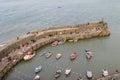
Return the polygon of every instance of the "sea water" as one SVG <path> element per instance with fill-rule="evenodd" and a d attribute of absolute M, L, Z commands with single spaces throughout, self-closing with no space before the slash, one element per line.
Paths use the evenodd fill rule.
<path fill-rule="evenodd" d="M 113 72 L 117 69 L 120 69 L 119 61 L 120 61 L 119 49 L 120 31 L 119 33 L 120 27 L 119 28 L 120 22 L 120 16 L 119 18 L 120 10 L 120 4 L 119 6 L 120 1 L 118 0 L 0 0 L 0 44 L 4 43 L 17 36 L 19 36 L 25 34 L 29 31 L 42 28 L 65 25 L 69 25 L 80 24 L 93 21 L 98 21 L 102 20 L 102 19 L 108 23 L 109 28 L 112 34 L 108 37 L 97 38 L 91 39 L 81 40 L 76 43 L 66 43 L 53 48 L 49 45 L 38 50 L 37 53 L 36 57 L 31 60 L 27 62 L 22 61 L 22 62 L 17 65 L 5 78 L 5 80 L 31 80 L 35 77 L 34 68 L 39 65 L 40 65 L 44 66 L 43 67 L 42 71 L 38 74 L 41 76 L 41 80 L 52 80 L 54 79 L 54 75 L 57 69 L 62 69 L 62 76 L 57 80 L 76 80 L 76 75 L 77 73 L 82 74 L 84 78 L 85 77 L 86 71 L 89 70 L 93 71 L 95 77 L 96 76 L 100 76 L 102 69 L 107 68 L 111 74 Z M 85 49 L 89 49 L 94 53 L 94 57 L 91 61 L 86 60 L 84 51 Z M 50 57 L 52 58 L 47 59 L 43 56 L 39 56 L 40 52 L 41 53 L 45 51 L 49 51 L 53 53 L 54 54 Z M 70 54 L 75 51 L 79 54 L 78 55 L 77 57 L 72 63 L 69 59 Z M 72 68 L 72 72 L 70 76 L 66 78 L 64 74 L 65 70 L 68 66 Z M 55 60 L 55 54 L 60 53 L 63 55 L 60 60 Z"/>

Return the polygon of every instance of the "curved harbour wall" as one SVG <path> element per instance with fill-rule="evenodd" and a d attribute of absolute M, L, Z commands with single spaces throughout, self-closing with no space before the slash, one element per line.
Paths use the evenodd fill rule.
<path fill-rule="evenodd" d="M 90 38 L 97 37 L 108 36 L 110 35 L 110 31 L 109 31 L 107 23 L 103 21 L 99 22 L 91 22 L 84 24 L 80 24 L 72 26 L 68 25 L 69 26 L 53 27 L 44 29 L 36 30 L 29 32 L 23 36 L 20 36 L 8 42 L 2 47 L 0 47 L 0 54 L 1 54 L 5 57 L 1 59 L 0 64 L 0 80 L 1 80 L 4 75 L 14 66 L 20 61 L 23 59 L 24 55 L 27 51 L 34 51 L 45 45 L 49 44 L 56 40 L 62 40 L 60 39 L 71 40 L 77 40 Z M 22 43 L 23 44 L 25 45 L 24 48 L 21 48 Z M 8 57 L 11 57 L 12 60 L 8 61 Z"/>

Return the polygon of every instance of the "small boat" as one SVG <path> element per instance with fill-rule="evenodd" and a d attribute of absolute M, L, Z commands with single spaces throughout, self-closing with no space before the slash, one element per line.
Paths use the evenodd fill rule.
<path fill-rule="evenodd" d="M 86 75 L 88 79 L 92 79 L 93 78 L 93 74 L 92 71 L 88 71 L 87 70 Z"/>
<path fill-rule="evenodd" d="M 78 40 L 79 39 L 74 39 L 74 42 L 77 42 Z"/>
<path fill-rule="evenodd" d="M 35 73 L 37 73 L 41 71 L 42 70 L 42 66 L 39 66 L 35 68 Z"/>
<path fill-rule="evenodd" d="M 91 59 L 93 57 L 93 53 L 88 50 L 85 50 L 86 54 L 86 58 Z"/>
<path fill-rule="evenodd" d="M 40 80 L 40 76 L 38 75 L 36 75 L 33 80 Z"/>
<path fill-rule="evenodd" d="M 49 52 L 45 55 L 47 59 L 48 58 L 51 57 L 52 53 L 50 52 Z"/>
<path fill-rule="evenodd" d="M 87 52 L 86 55 L 87 58 L 90 59 L 93 57 L 93 53 L 91 52 Z"/>
<path fill-rule="evenodd" d="M 70 75 L 71 71 L 71 68 L 67 68 L 65 71 L 65 75 L 67 76 Z"/>
<path fill-rule="evenodd" d="M 77 80 L 83 80 L 83 78 L 81 74 L 79 74 L 77 78 Z"/>
<path fill-rule="evenodd" d="M 75 52 L 73 52 L 70 56 L 71 61 L 72 60 L 76 58 L 77 53 Z"/>
<path fill-rule="evenodd" d="M 60 59 L 62 55 L 63 54 L 58 53 L 56 56 L 56 59 Z"/>
<path fill-rule="evenodd" d="M 103 69 L 102 71 L 102 75 L 105 77 L 106 76 L 108 76 L 108 70 L 107 69 Z"/>
<path fill-rule="evenodd" d="M 53 47 L 58 45 L 58 41 L 55 41 L 51 44 Z"/>
<path fill-rule="evenodd" d="M 66 41 L 67 40 L 63 39 L 59 41 L 58 44 L 62 44 L 66 42 Z"/>
<path fill-rule="evenodd" d="M 73 42 L 75 41 L 71 39 L 69 40 L 67 41 L 69 42 Z"/>
<path fill-rule="evenodd" d="M 57 70 L 55 74 L 55 78 L 57 78 L 61 76 L 61 70 Z"/>
<path fill-rule="evenodd" d="M 32 59 L 35 55 L 35 53 L 31 52 L 29 52 L 22 58 L 26 61 Z"/>

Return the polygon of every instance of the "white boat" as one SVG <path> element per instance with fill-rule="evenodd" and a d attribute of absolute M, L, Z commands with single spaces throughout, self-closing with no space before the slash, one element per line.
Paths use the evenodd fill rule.
<path fill-rule="evenodd" d="M 31 55 L 30 52 L 29 52 L 22 58 L 26 61 L 32 59 L 35 55 L 35 53 L 31 52 Z M 28 53 L 29 53 L 29 54 L 28 55 Z"/>
<path fill-rule="evenodd" d="M 38 75 L 36 75 L 33 80 L 40 80 L 40 76 Z"/>
<path fill-rule="evenodd" d="M 103 69 L 102 71 L 102 75 L 105 77 L 106 76 L 108 76 L 108 70 L 107 69 Z"/>
<path fill-rule="evenodd" d="M 87 58 L 90 59 L 93 57 L 93 53 L 91 52 L 87 52 L 86 55 Z"/>
<path fill-rule="evenodd" d="M 67 76 L 70 75 L 71 71 L 71 68 L 67 68 L 65 71 L 65 75 Z"/>
<path fill-rule="evenodd" d="M 61 70 L 57 70 L 55 74 L 55 78 L 57 78 L 61 76 Z"/>
<path fill-rule="evenodd" d="M 92 79 L 93 78 L 93 74 L 92 71 L 88 71 L 87 70 L 86 75 L 88 79 Z"/>
<path fill-rule="evenodd" d="M 85 52 L 86 52 L 86 56 L 89 60 L 90 59 L 93 57 L 93 53 L 86 49 Z"/>
<path fill-rule="evenodd" d="M 35 73 L 37 73 L 41 71 L 42 70 L 42 66 L 39 66 L 35 68 Z"/>
<path fill-rule="evenodd" d="M 62 55 L 63 54 L 58 53 L 56 56 L 56 59 L 60 59 Z"/>
<path fill-rule="evenodd" d="M 50 52 L 49 52 L 45 55 L 47 59 L 48 58 L 51 57 L 52 53 Z"/>

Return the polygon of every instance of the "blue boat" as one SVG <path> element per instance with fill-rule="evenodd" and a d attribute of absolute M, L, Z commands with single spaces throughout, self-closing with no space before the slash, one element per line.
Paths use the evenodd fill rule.
<path fill-rule="evenodd" d="M 39 66 L 35 68 L 35 73 L 40 72 L 42 70 L 42 66 Z"/>

